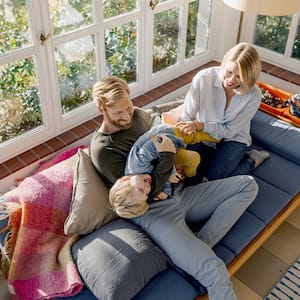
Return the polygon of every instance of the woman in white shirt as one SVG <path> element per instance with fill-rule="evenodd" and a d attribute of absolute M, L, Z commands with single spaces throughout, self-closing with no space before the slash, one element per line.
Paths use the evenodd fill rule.
<path fill-rule="evenodd" d="M 254 47 L 247 43 L 239 43 L 227 52 L 224 57 L 220 67 L 214 67 L 205 69 L 198 72 L 193 79 L 191 86 L 185 98 L 181 117 L 180 128 L 182 128 L 182 133 L 189 134 L 195 131 L 205 131 L 213 137 L 222 141 L 218 143 L 206 143 L 202 142 L 198 144 L 189 146 L 189 150 L 196 150 L 201 156 L 201 163 L 198 169 L 197 176 L 191 179 L 187 179 L 186 184 L 191 185 L 201 182 L 204 177 L 209 180 L 217 179 L 240 174 L 248 174 L 271 155 L 265 150 L 260 151 L 254 150 L 248 151 L 251 144 L 250 127 L 250 122 L 259 107 L 261 99 L 261 91 L 256 85 L 261 69 L 261 64 L 259 55 Z"/>

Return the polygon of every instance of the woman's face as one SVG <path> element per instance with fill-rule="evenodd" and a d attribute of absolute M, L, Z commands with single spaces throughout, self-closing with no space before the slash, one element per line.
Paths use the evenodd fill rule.
<path fill-rule="evenodd" d="M 233 90 L 239 88 L 242 82 L 241 81 L 239 69 L 237 64 L 234 62 L 233 62 L 230 61 L 225 64 L 224 68 L 223 83 L 222 81 L 223 87 L 227 90 Z"/>

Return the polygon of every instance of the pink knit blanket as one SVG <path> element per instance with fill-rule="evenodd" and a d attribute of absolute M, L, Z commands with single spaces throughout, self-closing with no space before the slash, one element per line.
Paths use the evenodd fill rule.
<path fill-rule="evenodd" d="M 71 255 L 71 246 L 76 240 L 78 236 L 65 236 L 64 231 L 64 222 L 68 214 L 72 193 L 74 167 L 76 156 L 69 159 L 50 168 L 25 179 L 17 188 L 5 194 L 2 209 L 8 210 L 9 220 L 7 229 L 9 230 L 2 252 L 1 271 L 5 275 L 11 293 L 14 299 L 28 300 L 43 299 L 50 299 L 54 297 L 76 295 L 82 288 L 83 284 Z"/>

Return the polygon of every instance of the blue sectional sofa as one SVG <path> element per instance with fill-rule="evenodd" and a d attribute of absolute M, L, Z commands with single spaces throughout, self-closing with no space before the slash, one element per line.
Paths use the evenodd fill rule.
<path fill-rule="evenodd" d="M 223 239 L 214 247 L 214 251 L 228 266 L 229 271 L 232 276 L 279 226 L 300 203 L 300 129 L 263 112 L 258 111 L 252 121 L 251 132 L 253 139 L 253 147 L 259 149 L 265 149 L 271 152 L 271 157 L 253 172 L 259 186 L 259 192 L 257 198 Z M 156 300 L 160 299 L 185 300 L 195 299 L 198 295 L 206 292 L 201 286 L 196 286 L 191 278 L 170 264 L 164 270 L 160 272 L 142 289 L 132 298 L 136 300 Z M 96 299 L 87 288 L 71 299 Z M 82 240 L 73 246 L 73 256 L 78 260 L 78 251 L 82 250 L 86 241 Z M 199 224 L 191 224 L 193 228 Z"/>
<path fill-rule="evenodd" d="M 205 289 L 186 274 L 172 265 L 168 258 L 151 240 L 142 230 L 127 220 L 117 219 L 106 224 L 89 234 L 81 237 L 72 247 L 72 254 L 85 285 L 80 293 L 72 297 L 66 297 L 60 299 L 91 300 L 124 300 L 128 299 L 141 300 L 194 300 L 198 295 L 206 293 Z M 235 273 L 263 243 L 300 204 L 300 129 L 263 112 L 258 111 L 252 121 L 251 132 L 253 139 L 253 147 L 270 151 L 272 156 L 253 172 L 259 186 L 259 195 L 224 238 L 214 247 L 214 251 L 226 264 L 231 275 Z M 193 229 L 202 225 L 200 224 L 190 224 Z M 1 233 L 0 238 L 2 243 L 6 234 Z M 169 105 L 161 105 L 160 110 L 166 109 Z"/>

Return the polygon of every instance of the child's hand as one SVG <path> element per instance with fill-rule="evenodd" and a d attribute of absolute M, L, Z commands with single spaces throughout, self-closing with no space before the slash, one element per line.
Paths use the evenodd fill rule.
<path fill-rule="evenodd" d="M 165 193 L 165 192 L 161 192 L 152 199 L 155 201 L 164 200 L 168 199 L 168 194 Z"/>
<path fill-rule="evenodd" d="M 170 138 L 163 134 L 161 134 L 156 136 L 154 135 L 151 136 L 151 139 L 155 146 L 158 152 L 170 152 L 175 153 L 176 151 L 175 145 L 174 144 Z"/>
<path fill-rule="evenodd" d="M 185 178 L 184 177 L 184 176 L 177 172 L 173 174 L 169 177 L 168 181 L 171 183 L 178 183 Z"/>

